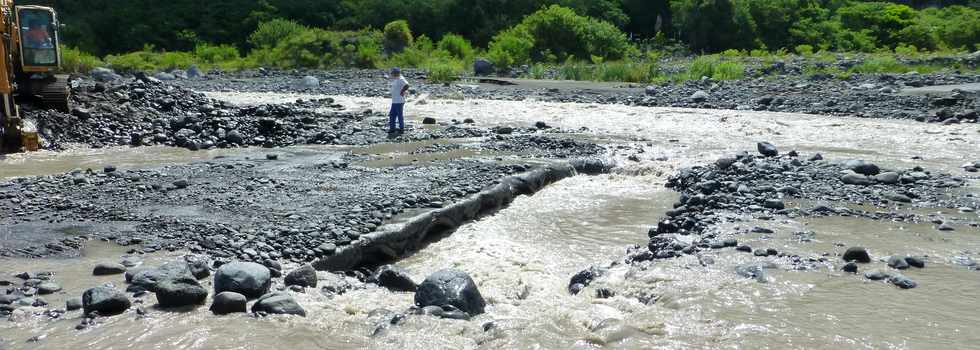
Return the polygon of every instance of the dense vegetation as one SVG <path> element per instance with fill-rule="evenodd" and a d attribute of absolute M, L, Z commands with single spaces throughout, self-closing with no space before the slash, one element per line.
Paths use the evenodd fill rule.
<path fill-rule="evenodd" d="M 727 52 L 695 63 L 705 76 L 723 78 L 738 77 L 737 70 L 725 57 L 781 52 L 812 54 L 822 52 L 875 52 L 970 51 L 980 49 L 980 0 L 913 0 L 882 2 L 847 0 L 365 0 L 255 0 L 189 1 L 36 0 L 19 2 L 55 6 L 62 16 L 64 45 L 74 48 L 65 60 L 85 67 L 104 63 L 123 69 L 165 69 L 193 65 L 231 69 L 261 66 L 325 68 L 338 67 L 372 68 L 393 65 L 426 68 L 436 76 L 449 78 L 469 65 L 476 56 L 486 57 L 500 66 L 532 64 L 532 73 L 545 65 L 559 66 L 571 77 L 641 81 L 665 79 L 657 74 L 656 59 L 673 50 L 705 54 Z M 601 69 L 581 68 L 599 64 Z"/>

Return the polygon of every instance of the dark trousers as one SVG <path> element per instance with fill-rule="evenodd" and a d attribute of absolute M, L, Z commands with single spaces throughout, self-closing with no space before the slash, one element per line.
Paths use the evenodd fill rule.
<path fill-rule="evenodd" d="M 404 130 L 404 103 L 392 103 L 389 115 L 389 130 L 396 130 L 396 120 L 398 124 L 398 130 Z"/>

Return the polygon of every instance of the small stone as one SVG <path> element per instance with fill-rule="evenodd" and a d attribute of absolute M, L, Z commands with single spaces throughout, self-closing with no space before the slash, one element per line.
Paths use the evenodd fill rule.
<path fill-rule="evenodd" d="M 776 157 L 779 153 L 777 148 L 772 144 L 768 142 L 759 142 L 757 145 L 758 152 L 766 157 Z"/>
<path fill-rule="evenodd" d="M 858 265 L 853 262 L 848 262 L 843 266 L 842 270 L 845 272 L 852 273 L 856 274 L 858 271 Z"/>
<path fill-rule="evenodd" d="M 424 117 L 422 123 L 425 125 L 433 125 L 437 123 L 436 119 L 432 117 Z"/>
<path fill-rule="evenodd" d="M 392 291 L 411 292 L 416 291 L 418 287 L 405 269 L 394 265 L 385 265 L 378 268 L 373 275 L 371 279 L 379 285 Z"/>
<path fill-rule="evenodd" d="M 889 277 L 888 281 L 902 289 L 909 289 L 917 287 L 917 283 L 909 278 L 900 274 L 896 274 Z"/>
<path fill-rule="evenodd" d="M 893 256 L 891 257 L 890 257 L 887 263 L 889 267 L 890 267 L 901 270 L 904 269 L 908 269 L 909 265 L 904 257 L 897 256 Z"/>
<path fill-rule="evenodd" d="M 52 294 L 58 292 L 62 290 L 61 286 L 55 283 L 51 282 L 43 282 L 37 286 L 38 294 L 43 295 Z"/>
<path fill-rule="evenodd" d="M 891 276 L 887 274 L 880 271 L 870 271 L 865 273 L 865 278 L 870 279 L 868 280 L 878 281 L 883 280 L 890 277 Z"/>
<path fill-rule="evenodd" d="M 278 154 L 266 154 L 266 159 L 269 160 L 278 160 L 279 156 Z"/>
<path fill-rule="evenodd" d="M 316 288 L 317 284 L 317 276 L 316 271 L 310 264 L 306 264 L 287 274 L 284 280 L 285 286 L 295 286 Z"/>
<path fill-rule="evenodd" d="M 127 296 L 122 292 L 109 285 L 89 289 L 84 292 L 82 297 L 84 312 L 88 314 L 94 311 L 106 316 L 119 314 L 124 312 L 132 305 Z"/>
<path fill-rule="evenodd" d="M 905 262 L 906 260 L 907 264 L 913 267 L 920 268 L 924 268 L 925 266 L 925 259 L 921 257 L 920 257 L 908 256 L 910 257 L 905 257 Z"/>
<path fill-rule="evenodd" d="M 127 268 L 121 264 L 117 263 L 99 263 L 94 267 L 93 271 L 93 275 L 98 276 L 112 275 L 119 274 L 126 272 Z"/>

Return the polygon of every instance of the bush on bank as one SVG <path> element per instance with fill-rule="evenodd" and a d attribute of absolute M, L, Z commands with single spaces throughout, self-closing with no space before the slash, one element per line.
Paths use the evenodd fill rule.
<path fill-rule="evenodd" d="M 248 39 L 251 48 L 245 56 L 233 45 L 215 45 L 199 42 L 190 51 L 164 51 L 147 45 L 141 51 L 107 56 L 102 60 L 77 50 L 65 50 L 65 71 L 86 71 L 89 67 L 104 64 L 122 71 L 182 69 L 195 65 L 203 69 L 235 70 L 259 67 L 326 69 L 347 67 L 362 68 L 402 67 L 426 69 L 431 80 L 450 81 L 467 73 L 475 57 L 488 57 L 502 72 L 511 67 L 527 65 L 526 74 L 531 77 L 556 76 L 563 79 L 649 83 L 709 78 L 720 80 L 739 79 L 746 75 L 742 57 L 776 60 L 788 54 L 788 49 L 768 50 L 772 47 L 789 48 L 797 54 L 821 61 L 833 61 L 832 52 L 890 52 L 909 57 L 933 51 L 953 52 L 973 48 L 980 35 L 980 19 L 974 18 L 978 11 L 968 7 L 956 6 L 918 11 L 902 5 L 888 3 L 839 1 L 837 5 L 825 7 L 814 0 L 680 0 L 673 2 L 677 35 L 686 38 L 693 49 L 713 50 L 730 46 L 719 55 L 704 55 L 686 63 L 679 73 L 674 69 L 666 72 L 658 61 L 672 41 L 661 34 L 652 40 L 632 41 L 613 24 L 582 15 L 571 9 L 558 6 L 545 7 L 495 35 L 485 51 L 475 47 L 463 36 L 447 32 L 435 41 L 426 35 L 415 36 L 406 20 L 391 21 L 380 30 L 368 28 L 348 32 L 309 27 L 287 19 L 273 19 L 259 23 Z M 846 72 L 822 66 L 804 68 L 813 75 L 825 73 L 843 77 L 851 73 L 932 71 L 935 67 L 908 67 L 897 61 L 889 62 L 870 61 Z"/>

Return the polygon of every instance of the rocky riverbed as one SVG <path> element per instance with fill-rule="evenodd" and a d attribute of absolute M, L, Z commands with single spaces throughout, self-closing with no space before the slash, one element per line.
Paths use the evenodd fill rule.
<path fill-rule="evenodd" d="M 869 118 L 907 119 L 937 123 L 978 123 L 977 111 L 980 107 L 977 89 L 949 92 L 927 96 L 904 94 L 903 89 L 937 85 L 980 84 L 980 76 L 973 74 L 855 74 L 844 80 L 822 75 L 806 77 L 798 74 L 779 75 L 730 81 L 706 80 L 647 86 L 634 84 L 528 81 L 490 78 L 482 84 L 478 80 L 447 84 L 433 84 L 426 81 L 424 73 L 408 73 L 413 82 L 413 93 L 454 99 L 463 98 L 613 104 L 637 106 L 725 109 L 802 113 Z M 210 91 L 290 92 L 311 94 L 383 97 L 387 93 L 382 73 L 376 71 L 292 72 L 264 71 L 236 73 L 230 76 L 222 75 L 193 80 L 180 80 L 179 85 Z M 314 77 L 319 84 L 309 85 L 303 83 L 305 77 Z"/>
<path fill-rule="evenodd" d="M 933 125 L 909 121 L 724 110 L 657 109 L 576 98 L 577 91 L 543 89 L 538 92 L 420 84 L 405 135 L 386 135 L 377 81 L 354 77 L 351 72 L 321 73 L 318 86 L 295 87 L 307 73 L 271 73 L 165 82 L 143 76 L 106 83 L 79 81 L 75 88 L 81 108 L 70 114 L 30 111 L 51 150 L 34 159 L 69 163 L 78 149 L 103 146 L 106 157 L 72 171 L 37 171 L 42 176 L 24 176 L 32 155 L 18 155 L 2 160 L 20 175 L 0 180 L 0 254 L 8 267 L 2 270 L 0 344 L 16 349 L 43 345 L 109 347 L 124 333 L 147 334 L 132 346 L 165 341 L 179 348 L 236 346 L 237 336 L 256 346 L 417 347 L 456 348 L 545 346 L 704 347 L 714 344 L 879 346 L 904 342 L 914 347 L 936 343 L 937 338 L 909 331 L 920 319 L 885 328 L 864 329 L 873 319 L 825 315 L 833 300 L 844 298 L 892 313 L 938 310 L 959 323 L 972 317 L 955 311 L 972 297 L 939 298 L 945 285 L 970 291 L 980 248 L 975 148 L 980 138 L 970 124 Z M 125 166 L 114 164 L 112 154 L 177 146 L 193 154 L 216 154 Z M 949 321 L 923 317 L 957 345 L 973 341 Z M 815 312 L 825 316 L 804 331 L 783 325 L 796 324 Z M 267 315 L 291 328 L 288 338 Z M 269 87 L 293 94 L 260 93 Z M 562 98 L 528 101 L 551 93 Z M 461 92 L 467 100 L 441 99 Z"/>

